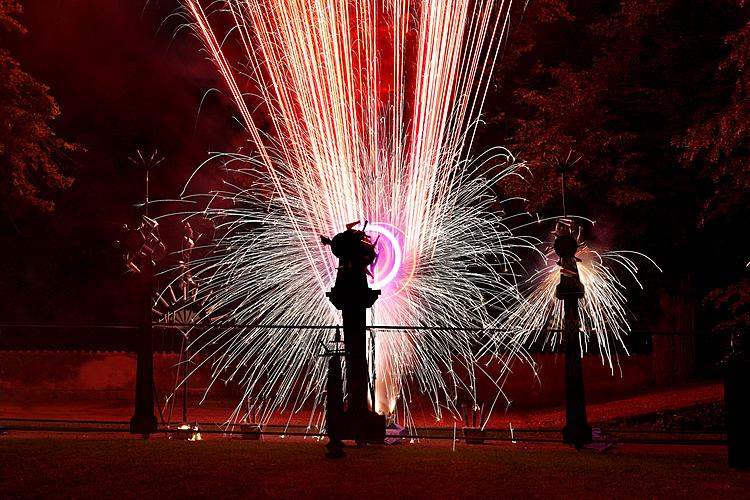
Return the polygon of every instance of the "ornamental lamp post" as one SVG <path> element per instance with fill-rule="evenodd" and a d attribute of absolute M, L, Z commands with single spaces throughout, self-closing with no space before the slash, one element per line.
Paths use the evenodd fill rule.
<path fill-rule="evenodd" d="M 165 157 L 160 157 L 156 149 L 150 156 L 145 156 L 140 149 L 136 149 L 136 154 L 128 159 L 134 164 L 143 168 L 145 175 L 145 195 L 144 212 L 139 226 L 134 228 L 123 225 L 123 237 L 119 243 L 123 251 L 127 267 L 138 275 L 141 300 L 139 324 L 139 335 L 136 342 L 137 356 L 134 414 L 130 421 L 130 433 L 140 433 L 145 440 L 157 430 L 157 420 L 154 414 L 154 386 L 152 315 L 152 300 L 154 285 L 154 274 L 155 262 L 166 257 L 166 248 L 161 239 L 158 228 L 159 224 L 156 220 L 149 217 L 150 187 L 149 173 L 163 161 Z"/>
<path fill-rule="evenodd" d="M 137 275 L 140 299 L 139 324 L 139 333 L 136 343 L 137 356 L 134 413 L 130 421 L 130 432 L 147 438 L 157 430 L 157 421 L 154 412 L 154 379 L 153 356 L 152 315 L 152 302 L 155 262 L 166 257 L 166 248 L 160 238 L 157 221 L 143 215 L 140 225 L 134 228 L 123 225 L 123 234 L 120 244 L 127 267 Z"/>
<path fill-rule="evenodd" d="M 584 297 L 585 291 L 578 272 L 577 264 L 580 260 L 576 256 L 578 243 L 573 233 L 574 222 L 569 219 L 561 219 L 556 223 L 554 249 L 559 259 L 557 264 L 560 268 L 560 281 L 556 289 L 556 299 L 563 301 L 564 318 L 563 323 L 563 340 L 565 351 L 565 383 L 566 405 L 566 422 L 562 431 L 564 443 L 572 444 L 577 448 L 592 442 L 592 431 L 587 420 L 583 377 L 582 354 L 579 337 L 579 322 L 578 301 Z"/>
<path fill-rule="evenodd" d="M 369 380 L 366 353 L 366 310 L 372 306 L 380 295 L 380 291 L 369 288 L 367 281 L 367 268 L 376 258 L 375 248 L 365 231 L 367 222 L 361 230 L 353 229 L 360 223 L 357 221 L 346 225 L 346 230 L 330 239 L 321 235 L 322 243 L 331 247 L 332 252 L 339 260 L 335 284 L 331 291 L 326 294 L 330 301 L 342 314 L 346 385 L 347 390 L 346 409 L 339 426 L 334 432 L 340 439 L 354 439 L 358 445 L 378 441 L 382 442 L 385 437 L 385 417 L 369 410 L 368 399 Z"/>

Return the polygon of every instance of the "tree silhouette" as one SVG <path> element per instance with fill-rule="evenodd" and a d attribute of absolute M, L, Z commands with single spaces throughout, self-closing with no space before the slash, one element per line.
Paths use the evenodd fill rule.
<path fill-rule="evenodd" d="M 724 58 L 746 56 L 739 44 L 733 57 L 724 39 L 750 19 L 750 7 L 740 0 L 558 0 L 529 3 L 510 35 L 509 44 L 500 62 L 484 135 L 508 147 L 529 165 L 530 176 L 505 183 L 506 195 L 527 198 L 529 209 L 548 215 L 561 210 L 559 162 L 570 156 L 581 159 L 567 176 L 571 211 L 603 221 L 617 221 L 617 236 L 658 258 L 671 258 L 695 240 L 704 200 L 711 198 L 712 176 L 721 173 L 713 168 L 686 168 L 684 143 L 690 129 L 694 141 L 702 135 L 707 145 L 718 132 L 701 128 L 726 101 L 733 83 L 717 69 Z M 728 123 L 727 136 L 749 126 L 740 122 L 744 111 L 737 106 L 734 124 Z M 690 154 L 705 156 L 707 151 L 692 149 Z"/>
<path fill-rule="evenodd" d="M 550 215 L 561 212 L 559 160 L 582 158 L 567 176 L 569 212 L 595 218 L 605 244 L 639 249 L 656 259 L 666 270 L 658 279 L 659 286 L 690 296 L 692 286 L 725 316 L 750 327 L 749 278 L 738 277 L 750 254 L 737 240 L 750 213 L 750 121 L 750 0 L 556 0 L 548 2 L 521 3 L 507 46 L 496 72 L 497 77 L 486 116 L 485 142 L 506 145 L 530 167 L 527 178 L 504 183 L 505 194 L 528 199 L 528 209 Z M 706 311 L 699 318 L 705 327 L 719 319 Z M 654 310 L 655 320 L 663 313 Z"/>
<path fill-rule="evenodd" d="M 744 210 L 750 198 L 750 101 L 750 21 L 725 39 L 730 49 L 728 56 L 719 64 L 717 69 L 724 84 L 721 99 L 723 104 L 711 107 L 703 120 L 690 128 L 676 143 L 685 148 L 681 159 L 686 165 L 698 169 L 701 174 L 712 181 L 713 188 L 704 205 L 703 221 L 719 218 L 730 218 Z M 745 5 L 747 0 L 737 0 L 738 4 Z"/>
<path fill-rule="evenodd" d="M 714 230 L 732 234 L 738 221 L 743 225 L 750 213 L 750 121 L 750 21 L 725 38 L 729 51 L 727 57 L 717 66 L 717 77 L 721 82 L 719 94 L 714 105 L 707 108 L 695 125 L 691 126 L 685 134 L 674 141 L 684 149 L 681 159 L 687 167 L 694 169 L 711 183 L 711 189 L 704 201 L 699 224 Z M 745 331 L 750 327 L 750 278 L 746 269 L 743 277 L 737 259 L 729 259 L 736 267 L 722 286 L 712 291 L 706 298 L 707 303 L 719 311 L 723 320 L 716 325 L 715 330 L 728 332 Z M 738 7 L 744 7 L 748 4 L 747 0 L 736 0 Z M 735 245 L 735 250 L 742 251 L 747 247 Z M 745 253 L 743 260 L 750 259 L 750 254 Z"/>
<path fill-rule="evenodd" d="M 61 112 L 53 97 L 49 95 L 49 88 L 24 71 L 5 46 L 0 45 L 0 194 L 8 216 L 30 209 L 46 212 L 54 211 L 54 203 L 50 197 L 55 191 L 68 188 L 74 180 L 64 173 L 61 167 L 67 154 L 75 150 L 77 146 L 57 137 L 51 127 L 51 123 Z M 21 6 L 17 1 L 0 0 L 0 35 L 4 38 L 9 34 L 23 34 L 27 31 L 15 18 L 21 11 Z"/>

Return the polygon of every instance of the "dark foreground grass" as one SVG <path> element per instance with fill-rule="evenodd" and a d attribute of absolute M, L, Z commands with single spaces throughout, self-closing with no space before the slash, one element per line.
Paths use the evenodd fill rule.
<path fill-rule="evenodd" d="M 449 446 L 423 445 L 373 446 L 359 449 L 348 448 L 345 460 L 325 460 L 322 445 L 316 442 L 253 442 L 219 439 L 193 443 L 163 440 L 26 439 L 8 437 L 0 438 L 0 499 L 23 498 L 207 498 L 425 498 L 750 498 L 750 473 L 728 471 L 722 448 L 632 447 L 606 453 L 579 452 L 560 446 L 459 446 L 455 453 Z"/>

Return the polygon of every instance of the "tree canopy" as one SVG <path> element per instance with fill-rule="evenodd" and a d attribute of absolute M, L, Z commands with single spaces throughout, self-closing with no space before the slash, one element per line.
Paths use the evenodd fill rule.
<path fill-rule="evenodd" d="M 25 34 L 25 29 L 15 17 L 22 12 L 20 4 L 14 1 L 0 0 L 0 72 L 0 171 L 1 175 L 0 192 L 6 211 L 11 214 L 30 209 L 49 212 L 54 209 L 53 193 L 58 190 L 68 188 L 74 180 L 64 172 L 62 165 L 67 154 L 78 147 L 57 136 L 50 125 L 59 115 L 60 110 L 54 99 L 49 93 L 49 88 L 24 71 L 4 45 L 4 38 L 11 34 Z"/>
<path fill-rule="evenodd" d="M 580 210 L 591 216 L 615 211 L 622 217 L 639 216 L 657 209 L 665 215 L 679 209 L 679 218 L 693 227 L 700 217 L 704 202 L 711 197 L 710 180 L 737 170 L 742 139 L 729 139 L 746 133 L 748 125 L 743 121 L 747 75 L 740 77 L 742 60 L 748 58 L 746 26 L 750 13 L 743 0 L 559 0 L 519 4 L 507 49 L 497 71 L 493 108 L 488 110 L 486 132 L 529 163 L 532 178 L 509 185 L 508 194 L 526 197 L 530 210 L 557 210 L 560 205 L 560 177 L 555 163 L 571 154 L 580 160 L 567 180 Z M 733 164 L 707 171 L 694 165 L 696 159 L 719 161 L 728 157 L 727 147 L 732 148 Z M 712 141 L 716 135 L 724 135 L 724 142 Z"/>
<path fill-rule="evenodd" d="M 750 175 L 750 7 L 747 0 L 556 0 L 518 4 L 509 44 L 497 72 L 496 85 L 485 134 L 507 146 L 529 164 L 529 178 L 506 185 L 507 194 L 527 198 L 528 209 L 550 215 L 562 212 L 559 161 L 566 158 L 579 159 L 568 175 L 568 211 L 605 222 L 607 237 L 617 247 L 638 248 L 650 254 L 674 273 L 686 272 L 696 275 L 704 291 L 721 286 L 709 296 L 712 304 L 731 309 L 730 315 L 749 306 L 738 277 L 750 256 L 729 235 L 747 227 Z M 709 267 L 715 259 L 723 259 L 725 266 Z"/>

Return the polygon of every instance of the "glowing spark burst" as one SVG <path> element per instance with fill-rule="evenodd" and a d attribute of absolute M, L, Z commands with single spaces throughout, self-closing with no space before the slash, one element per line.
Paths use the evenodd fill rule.
<path fill-rule="evenodd" d="M 612 358 L 618 346 L 628 353 L 623 339 L 630 331 L 629 315 L 627 309 L 626 286 L 616 272 L 622 271 L 642 289 L 638 274 L 639 269 L 633 258 L 645 261 L 661 271 L 654 261 L 642 253 L 631 251 L 616 251 L 598 252 L 583 243 L 576 256 L 582 261 L 578 263 L 579 277 L 585 288 L 585 297 L 579 301 L 580 336 L 581 356 L 587 350 L 591 337 L 595 338 L 601 359 L 614 371 Z M 513 333 L 515 341 L 527 346 L 543 341 L 543 346 L 553 347 L 562 341 L 561 334 L 563 327 L 563 303 L 555 297 L 556 287 L 560 280 L 560 268 L 557 264 L 558 257 L 549 252 L 546 259 L 546 266 L 534 274 L 522 288 L 528 290 L 527 300 L 522 307 L 507 311 L 501 320 L 502 324 Z"/>
<path fill-rule="evenodd" d="M 399 275 L 400 270 L 403 258 L 402 249 L 397 237 L 392 230 L 383 224 L 374 223 L 367 226 L 370 232 L 374 232 L 379 236 L 376 240 L 376 245 L 377 259 L 371 271 L 372 275 L 370 282 L 371 289 L 381 290 L 384 288 Z M 385 238 L 387 244 L 380 244 L 380 235 Z"/>
<path fill-rule="evenodd" d="M 516 170 L 513 156 L 499 148 L 478 161 L 466 160 L 491 73 L 507 25 L 511 2 L 495 0 L 383 0 L 231 0 L 211 3 L 210 11 L 198 0 L 183 0 L 189 19 L 222 77 L 247 130 L 254 156 L 223 155 L 234 178 L 246 177 L 222 191 L 208 194 L 212 202 L 202 214 L 216 220 L 225 234 L 213 255 L 195 262 L 193 273 L 200 286 L 204 314 L 220 311 L 237 322 L 284 325 L 335 324 L 339 317 L 323 293 L 333 284 L 336 261 L 329 251 L 318 244 L 318 234 L 333 235 L 352 220 L 373 221 L 368 230 L 379 239 L 380 261 L 374 266 L 374 286 L 384 291 L 371 312 L 375 324 L 482 327 L 492 323 L 494 314 L 519 299 L 512 271 L 518 260 L 516 249 L 530 244 L 513 236 L 506 220 L 501 217 L 491 187 Z M 256 328 L 220 333 L 206 349 L 219 354 L 213 366 L 215 379 L 239 380 L 263 422 L 278 410 L 298 411 L 307 403 L 317 408 L 323 400 L 325 361 L 318 357 L 321 342 L 329 342 L 329 332 L 289 328 L 281 331 Z M 474 399 L 476 379 L 474 358 L 477 333 L 468 332 L 382 331 L 375 337 L 376 410 L 392 412 L 399 397 L 407 422 L 410 381 L 429 398 L 438 417 L 445 408 L 453 411 L 461 391 Z M 503 356 L 515 356 L 517 347 L 506 344 Z"/>

